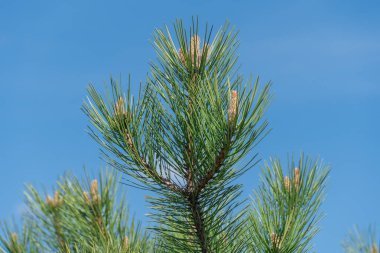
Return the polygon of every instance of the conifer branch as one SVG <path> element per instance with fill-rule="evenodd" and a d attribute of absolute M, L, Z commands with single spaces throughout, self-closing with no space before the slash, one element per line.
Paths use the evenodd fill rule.
<path fill-rule="evenodd" d="M 0 237 L 0 251 L 10 253 L 82 252 L 155 253 L 190 252 L 215 253 L 219 252 L 236 253 L 246 252 L 265 253 L 306 253 L 312 250 L 311 240 L 318 231 L 318 224 L 323 216 L 320 211 L 328 168 L 302 156 L 297 163 L 292 160 L 286 175 L 279 161 L 274 160 L 263 168 L 263 177 L 260 187 L 254 192 L 253 203 L 250 212 L 241 196 L 242 186 L 235 180 L 257 164 L 256 146 L 266 136 L 268 123 L 263 118 L 270 99 L 270 82 L 261 86 L 259 78 L 245 82 L 237 72 L 237 34 L 227 23 L 214 34 L 207 24 L 204 30 L 198 27 L 198 19 L 194 19 L 189 29 L 185 29 L 181 19 L 174 24 L 174 33 L 167 27 L 155 30 L 153 42 L 157 55 L 157 61 L 151 63 L 151 71 L 145 83 L 140 85 L 140 92 L 136 99 L 132 94 L 130 78 L 126 91 L 122 89 L 121 83 L 111 79 L 110 91 L 102 96 L 91 84 L 88 89 L 89 97 L 82 109 L 90 120 L 90 134 L 101 147 L 106 161 L 114 168 L 125 174 L 126 183 L 152 192 L 153 196 L 146 197 L 151 207 L 150 216 L 153 222 L 154 242 L 141 230 L 140 225 L 128 220 L 129 216 L 123 200 L 119 200 L 114 175 L 102 175 L 97 179 L 81 181 L 67 174 L 59 182 L 53 198 L 47 195 L 46 199 L 32 186 L 28 187 L 26 197 L 29 210 L 26 224 L 21 233 L 6 226 Z M 366 249 L 372 253 L 378 253 L 378 245 L 371 243 Z"/>
<path fill-rule="evenodd" d="M 265 84 L 261 90 L 258 79 L 245 85 L 242 77 L 236 74 L 235 70 L 237 42 L 236 35 L 226 24 L 213 38 L 207 27 L 203 37 L 199 35 L 198 23 L 195 21 L 188 32 L 184 28 L 181 20 L 174 25 L 175 36 L 171 35 L 169 28 L 158 29 L 154 36 L 154 45 L 158 58 L 158 63 L 151 63 L 151 73 L 138 100 L 134 100 L 129 89 L 124 94 L 119 83 L 111 82 L 112 93 L 110 98 L 104 99 L 92 86 L 89 91 L 90 97 L 84 109 L 94 127 L 90 134 L 103 148 L 107 159 L 111 165 L 129 176 L 130 183 L 152 191 L 158 196 L 147 198 L 153 209 L 151 216 L 156 225 L 153 229 L 157 234 L 159 245 L 173 252 L 242 252 L 249 247 L 243 239 L 245 232 L 243 225 L 246 210 L 238 200 L 242 186 L 232 182 L 239 176 L 256 164 L 256 155 L 250 152 L 267 133 L 266 128 L 268 124 L 263 117 L 270 100 L 270 83 Z M 297 241 L 294 234 L 285 234 L 277 228 L 261 228 L 259 223 L 254 223 L 257 229 L 251 239 L 255 245 L 259 242 L 263 249 L 278 250 L 298 243 L 299 249 L 308 249 L 308 240 L 315 234 L 316 229 L 303 232 L 307 242 Z M 293 176 L 281 177 L 284 194 L 304 194 L 302 183 L 303 172 L 301 168 L 293 171 Z M 317 197 L 315 201 L 304 202 L 305 208 L 310 207 L 310 213 L 302 213 L 306 225 L 315 225 L 320 217 L 313 216 L 322 200 Z M 263 204 L 269 214 L 271 209 L 266 206 L 266 198 L 273 198 L 263 187 Z M 289 215 L 292 221 L 299 212 L 289 209 Z M 248 155 L 252 157 L 244 164 L 238 163 Z M 308 219 L 314 219 L 313 223 L 307 223 Z M 319 196 L 319 191 L 311 190 Z M 294 240 L 286 243 L 287 238 Z M 253 252 L 260 252 L 255 247 Z M 317 182 L 322 185 L 324 180 Z M 262 238 L 256 234 L 263 234 Z"/>
<path fill-rule="evenodd" d="M 379 253 L 380 244 L 380 240 L 376 237 L 376 233 L 374 228 L 375 227 L 371 226 L 366 230 L 361 229 L 357 226 L 355 226 L 348 234 L 345 239 L 342 243 L 342 247 L 343 247 L 345 253 Z"/>
<path fill-rule="evenodd" d="M 198 196 L 194 195 L 195 196 L 189 196 L 189 200 L 191 209 L 192 217 L 194 221 L 197 236 L 200 243 L 201 252 L 204 253 L 210 252 L 207 238 L 205 225 L 204 222 L 204 216 L 202 211 L 199 205 L 199 201 Z"/>
<path fill-rule="evenodd" d="M 140 224 L 129 220 L 128 210 L 122 197 L 117 191 L 116 185 L 119 181 L 115 174 L 103 173 L 98 179 L 82 181 L 70 175 L 66 175 L 58 181 L 58 188 L 53 197 L 48 196 L 44 199 L 34 187 L 29 186 L 26 193 L 28 212 L 24 214 L 24 226 L 21 233 L 15 233 L 16 229 L 5 226 L 4 235 L 0 232 L 0 252 L 9 253 L 41 253 L 60 252 L 64 253 L 75 252 L 93 252 L 142 253 L 151 252 L 151 243 L 146 233 L 142 233 Z"/>
<path fill-rule="evenodd" d="M 178 43 L 174 42 L 168 28 L 156 31 L 154 41 L 159 64 L 152 64 L 152 71 L 140 100 L 134 101 L 129 90 L 124 95 L 119 85 L 111 82 L 112 96 L 107 103 L 92 86 L 89 91 L 90 99 L 83 109 L 99 132 L 91 131 L 92 136 L 103 148 L 114 156 L 106 155 L 110 164 L 162 197 L 149 199 L 156 211 L 152 217 L 165 225 L 155 229 L 167 242 L 172 241 L 173 252 L 184 247 L 191 251 L 196 249 L 202 252 L 214 252 L 222 243 L 217 234 L 224 233 L 224 238 L 233 238 L 240 234 L 240 219 L 233 219 L 230 225 L 224 225 L 223 218 L 232 217 L 238 205 L 233 199 L 240 194 L 240 185 L 229 185 L 231 181 L 243 173 L 246 166 L 236 170 L 231 168 L 244 157 L 259 140 L 265 129 L 266 123 L 260 123 L 268 101 L 269 83 L 265 86 L 261 95 L 257 92 L 258 82 L 250 89 L 243 86 L 242 78 L 234 73 L 234 66 L 237 58 L 235 52 L 237 46 L 236 35 L 226 24 L 211 41 L 211 33 L 206 29 L 204 38 L 199 37 L 199 28 L 195 21 L 188 37 L 181 21 L 178 21 L 174 27 L 176 38 Z M 182 244 L 176 239 L 180 233 L 185 233 L 188 239 Z M 243 245 L 230 241 L 231 248 L 240 249 Z M 171 222 L 164 220 L 168 213 L 172 217 Z M 167 233 L 165 228 L 176 233 Z"/>
<path fill-rule="evenodd" d="M 272 252 L 290 252 L 299 253 L 308 252 L 312 250 L 311 240 L 318 231 L 318 225 L 323 216 L 320 209 L 324 196 L 325 185 L 329 170 L 328 166 L 320 165 L 318 160 L 314 161 L 302 155 L 298 162 L 290 160 L 288 170 L 289 176 L 283 176 L 284 171 L 279 160 L 273 160 L 263 168 L 263 178 L 260 186 L 258 190 L 254 192 L 252 207 L 249 220 L 251 226 L 248 233 L 248 238 L 250 251 L 259 253 Z"/>

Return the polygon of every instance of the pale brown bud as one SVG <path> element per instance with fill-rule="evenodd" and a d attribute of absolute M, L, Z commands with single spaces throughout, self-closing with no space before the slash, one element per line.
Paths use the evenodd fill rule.
<path fill-rule="evenodd" d="M 83 197 L 86 204 L 90 204 L 91 203 L 90 198 L 88 192 L 84 191 L 83 193 Z"/>
<path fill-rule="evenodd" d="M 273 248 L 279 248 L 280 244 L 279 246 L 280 242 L 280 238 L 277 234 L 273 232 L 270 236 L 272 245 L 275 247 Z"/>
<path fill-rule="evenodd" d="M 371 252 L 369 253 L 379 253 L 379 251 L 378 247 L 376 243 L 373 243 L 372 247 L 371 248 Z"/>
<path fill-rule="evenodd" d="M 207 44 L 204 45 L 204 48 L 201 49 L 201 44 L 200 37 L 196 34 L 191 37 L 190 41 L 190 45 L 188 49 L 187 48 L 192 65 L 193 68 L 199 68 L 202 60 L 203 53 L 207 51 L 207 60 L 209 56 L 211 51 L 211 47 Z M 178 51 L 178 56 L 181 62 L 182 62 L 185 66 L 186 62 L 185 52 L 184 52 L 181 47 Z M 193 82 L 195 80 L 194 76 L 193 78 Z"/>
<path fill-rule="evenodd" d="M 288 191 L 290 191 L 291 184 L 290 180 L 288 176 L 285 176 L 284 179 L 284 184 L 286 191 L 290 192 Z"/>
<path fill-rule="evenodd" d="M 119 97 L 116 103 L 115 102 L 114 114 L 117 116 L 121 116 L 126 115 L 125 107 L 125 103 L 123 97 Z"/>
<path fill-rule="evenodd" d="M 297 187 L 301 186 L 300 185 L 300 170 L 299 168 L 295 168 L 294 171 L 294 185 Z"/>
<path fill-rule="evenodd" d="M 271 239 L 272 244 L 275 240 L 276 242 L 277 234 L 273 232 L 272 232 L 270 236 L 271 238 Z"/>
<path fill-rule="evenodd" d="M 61 197 L 59 192 L 57 190 L 54 195 L 54 206 L 57 207 L 61 206 L 63 203 L 63 198 Z"/>
<path fill-rule="evenodd" d="M 47 195 L 46 200 L 45 200 L 47 205 L 51 207 L 54 207 L 55 206 L 54 201 L 54 199 L 49 195 Z"/>
<path fill-rule="evenodd" d="M 180 48 L 178 52 L 178 54 L 179 58 L 183 65 L 184 64 L 185 65 L 186 64 L 186 60 L 183 52 L 181 48 Z"/>
<path fill-rule="evenodd" d="M 90 190 L 91 196 L 93 201 L 96 202 L 99 200 L 98 197 L 98 182 L 95 178 L 91 183 Z"/>
<path fill-rule="evenodd" d="M 191 49 L 189 50 L 194 54 L 195 52 L 198 56 L 200 52 L 200 37 L 196 34 L 191 37 L 190 45 Z"/>
<path fill-rule="evenodd" d="M 60 198 L 59 193 L 58 191 L 55 191 L 54 196 L 54 202 L 57 203 L 58 203 Z"/>
<path fill-rule="evenodd" d="M 231 92 L 231 96 L 228 111 L 228 120 L 230 124 L 234 122 L 236 118 L 238 106 L 238 94 L 236 90 L 232 90 Z"/>
<path fill-rule="evenodd" d="M 129 245 L 129 240 L 127 236 L 125 236 L 123 240 L 123 245 L 124 249 L 128 249 Z"/>
<path fill-rule="evenodd" d="M 11 235 L 11 242 L 13 243 L 17 243 L 18 237 L 18 236 L 14 231 Z"/>
<path fill-rule="evenodd" d="M 101 199 L 101 198 L 100 194 L 98 194 L 94 197 L 93 197 L 92 201 L 95 203 L 99 203 Z"/>
<path fill-rule="evenodd" d="M 192 63 L 194 67 L 199 68 L 202 56 L 201 50 L 200 47 L 200 39 L 198 35 L 193 35 L 191 39 L 190 46 L 191 57 Z"/>
<path fill-rule="evenodd" d="M 56 191 L 53 198 L 49 195 L 47 195 L 46 200 L 46 204 L 50 207 L 54 208 L 59 207 L 63 204 L 63 198 L 61 197 L 59 192 L 57 191 Z"/>

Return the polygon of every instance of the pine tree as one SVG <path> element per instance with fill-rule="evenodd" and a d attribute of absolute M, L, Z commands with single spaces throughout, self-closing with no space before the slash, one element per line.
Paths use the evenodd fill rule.
<path fill-rule="evenodd" d="M 110 91 L 104 96 L 93 87 L 89 86 L 89 97 L 83 108 L 91 122 L 90 134 L 101 146 L 107 162 L 127 176 L 128 184 L 153 192 L 148 200 L 151 206 L 150 216 L 155 225 L 151 228 L 157 241 L 155 249 L 162 252 L 308 252 L 312 249 L 311 240 L 318 230 L 318 222 L 322 216 L 319 211 L 322 200 L 328 168 L 301 156 L 296 170 L 291 160 L 291 178 L 283 176 L 282 166 L 275 160 L 272 165 L 264 168 L 263 184 L 255 194 L 250 213 L 245 200 L 241 197 L 242 185 L 236 183 L 236 179 L 258 163 L 256 147 L 268 132 L 267 125 L 264 115 L 270 100 L 270 82 L 260 86 L 259 79 L 244 81 L 242 76 L 237 73 L 237 32 L 226 23 L 214 36 L 208 25 L 201 32 L 196 19 L 187 31 L 179 19 L 174 25 L 174 35 L 168 27 L 155 31 L 153 44 L 157 54 L 157 63 L 151 63 L 151 71 L 137 98 L 133 98 L 130 81 L 125 93 L 119 83 L 111 78 Z"/>
<path fill-rule="evenodd" d="M 106 160 L 111 166 L 124 174 L 127 184 L 147 190 L 153 193 L 147 198 L 151 208 L 150 215 L 153 224 L 148 232 L 143 232 L 138 222 L 129 221 L 129 213 L 123 198 L 117 195 L 115 174 L 102 174 L 98 180 L 78 180 L 75 176 L 66 175 L 59 181 L 54 194 L 42 194 L 30 185 L 26 193 L 27 211 L 21 231 L 6 223 L 0 237 L 0 251 L 12 253 L 27 252 L 147 252 L 168 253 L 197 252 L 208 253 L 212 252 L 297 253 L 309 252 L 313 249 L 312 240 L 319 229 L 318 224 L 323 215 L 320 210 L 329 169 L 318 160 L 313 160 L 302 155 L 299 160 L 289 159 L 287 171 L 276 158 L 263 166 L 260 186 L 254 193 L 250 205 L 242 194 L 242 185 L 235 180 L 258 163 L 256 146 L 268 132 L 268 122 L 263 118 L 270 100 L 270 83 L 261 85 L 258 79 L 245 81 L 237 71 L 237 32 L 226 23 L 215 35 L 207 25 L 201 32 L 196 19 L 187 31 L 179 19 L 174 25 L 174 35 L 168 27 L 156 30 L 153 43 L 157 53 L 157 63 L 151 63 L 151 71 L 136 100 L 131 93 L 131 81 L 125 93 L 120 83 L 112 79 L 107 95 L 99 93 L 93 86 L 89 86 L 89 98 L 82 108 L 91 121 L 90 134 L 100 145 Z"/>

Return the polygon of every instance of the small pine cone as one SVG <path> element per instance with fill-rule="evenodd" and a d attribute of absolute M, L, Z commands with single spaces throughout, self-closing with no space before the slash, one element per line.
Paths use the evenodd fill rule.
<path fill-rule="evenodd" d="M 291 191 L 290 190 L 291 184 L 290 180 L 288 176 L 285 176 L 284 179 L 284 185 L 287 192 Z"/>
<path fill-rule="evenodd" d="M 231 96 L 228 111 L 228 120 L 230 124 L 234 123 L 234 122 L 236 118 L 238 106 L 238 94 L 236 90 L 232 90 L 231 92 Z"/>

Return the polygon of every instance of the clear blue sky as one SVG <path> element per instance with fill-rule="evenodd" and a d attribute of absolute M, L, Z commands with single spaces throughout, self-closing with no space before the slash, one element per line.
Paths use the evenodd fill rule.
<path fill-rule="evenodd" d="M 380 3 L 375 1 L 223 1 L 219 0 L 191 1 L 98 1 L 94 0 L 72 1 L 27 1 L 1 0 L 0 6 L 0 219 L 6 219 L 21 212 L 23 184 L 30 183 L 50 187 L 59 175 L 69 169 L 81 175 L 84 164 L 92 171 L 104 166 L 100 159 L 98 147 L 85 132 L 87 120 L 80 110 L 89 81 L 100 87 L 112 76 L 126 78 L 130 72 L 136 84 L 147 76 L 149 60 L 155 57 L 150 41 L 153 30 L 180 17 L 189 21 L 193 15 L 218 27 L 227 19 L 240 30 L 240 54 L 241 72 L 246 75 L 260 75 L 263 81 L 273 80 L 275 99 L 267 115 L 273 131 L 259 146 L 260 155 L 264 160 L 273 155 L 286 159 L 287 154 L 304 152 L 315 157 L 319 156 L 332 166 L 326 203 L 323 208 L 327 215 L 319 235 L 315 240 L 317 252 L 330 253 L 341 252 L 340 243 L 348 229 L 354 224 L 380 223 L 380 170 L 379 166 L 380 148 Z M 132 211 L 144 221 L 147 210 L 143 197 L 147 193 L 127 188 Z M 258 183 L 259 168 L 255 167 L 243 179 L 247 196 Z"/>

